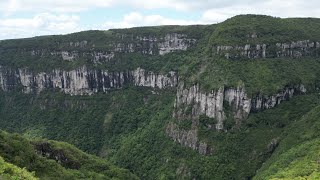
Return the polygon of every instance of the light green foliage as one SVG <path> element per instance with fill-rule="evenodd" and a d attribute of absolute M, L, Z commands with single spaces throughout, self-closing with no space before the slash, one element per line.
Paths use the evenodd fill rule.
<path fill-rule="evenodd" d="M 0 175 L 2 172 L 4 177 L 9 176 L 17 177 L 17 179 L 31 178 L 34 175 L 28 174 L 26 170 L 35 172 L 34 176 L 44 179 L 122 179 L 139 179 L 128 171 L 117 167 L 104 160 L 92 155 L 89 155 L 81 151 L 70 144 L 53 141 L 38 140 L 34 141 L 30 141 L 17 134 L 11 134 L 1 131 L 0 134 L 0 155 L 7 161 L 17 166 L 9 165 L 4 162 L 0 162 Z M 48 155 L 43 157 L 37 147 L 43 144 L 48 145 L 47 147 L 49 147 L 45 153 L 48 154 L 55 154 L 54 156 Z M 20 170 L 16 166 L 25 168 Z M 62 159 L 66 157 L 66 161 Z M 4 168 L 1 164 L 4 163 Z M 57 160 L 56 158 L 63 158 Z"/>
<path fill-rule="evenodd" d="M 10 103 L 5 95 L 2 101 L 6 100 L 6 106 L 2 102 L 1 126 L 12 131 L 29 132 L 34 125 L 48 130 L 33 133 L 52 139 L 67 141 L 76 145 L 84 150 L 102 155 L 121 167 L 129 169 L 143 179 L 154 179 L 160 177 L 167 179 L 177 179 L 183 172 L 186 177 L 193 178 L 207 179 L 213 177 L 218 179 L 252 177 L 263 162 L 269 158 L 271 154 L 268 149 L 268 145 L 273 139 L 282 137 L 282 132 L 291 124 L 317 105 L 318 101 L 315 94 L 295 97 L 291 101 L 283 103 L 276 108 L 259 113 L 253 113 L 240 129 L 234 129 L 227 132 L 218 132 L 204 128 L 199 134 L 199 138 L 209 144 L 213 149 L 213 155 L 203 156 L 190 149 L 172 141 L 165 133 L 167 124 L 171 121 L 175 93 L 170 91 L 159 91 L 153 95 L 150 88 L 128 88 L 123 90 L 111 92 L 107 94 L 94 95 L 90 97 L 72 97 L 58 93 L 52 94 L 42 93 L 31 105 L 29 100 L 35 96 L 23 95 L 19 96 L 11 94 Z M 84 164 L 90 164 L 89 167 L 99 167 L 99 161 L 87 160 L 82 154 L 67 145 L 50 141 L 55 150 L 62 147 L 66 153 L 71 155 L 69 159 L 73 159 Z M 46 167 L 45 169 L 35 170 L 36 174 L 43 171 L 42 175 L 49 174 L 51 170 Z M 214 122 L 214 119 L 202 118 L 206 122 Z M 6 121 L 5 118 L 18 119 L 20 121 Z M 64 103 L 63 110 L 56 109 Z M 16 118 L 12 112 L 19 112 Z M 20 167 L 29 167 L 26 163 Z M 89 169 L 87 165 L 83 165 L 84 168 Z M 47 101 L 54 98 L 56 101 Z M 178 175 L 176 169 L 180 169 Z M 21 146 L 26 146 L 20 142 Z M 98 114 L 100 116 L 92 116 Z"/>
<path fill-rule="evenodd" d="M 319 86 L 320 66 L 318 57 L 305 57 L 298 59 L 284 58 L 228 60 L 212 54 L 212 46 L 220 44 L 224 45 L 287 42 L 306 39 L 320 40 L 318 29 L 320 23 L 319 19 L 286 19 L 249 15 L 232 18 L 221 24 L 206 26 L 172 26 L 137 28 L 118 30 L 81 32 L 63 36 L 49 36 L 18 40 L 0 41 L 0 65 L 10 67 L 28 67 L 36 71 L 49 71 L 54 68 L 71 69 L 84 65 L 90 68 L 118 71 L 132 70 L 138 67 L 151 71 L 163 73 L 173 70 L 178 72 L 180 80 L 185 82 L 187 87 L 199 82 L 202 90 L 207 91 L 224 87 L 244 86 L 250 97 L 258 92 L 265 94 L 274 94 L 288 85 L 304 84 L 308 89 L 308 94 L 295 97 L 288 102 L 284 102 L 275 108 L 250 114 L 248 119 L 235 126 L 231 108 L 226 104 L 224 108 L 227 118 L 224 123 L 227 131 L 217 131 L 208 127 L 217 121 L 202 115 L 199 120 L 198 138 L 209 145 L 213 154 L 205 156 L 172 140 L 166 133 L 168 123 L 175 121 L 181 129 L 188 130 L 191 126 L 191 119 L 186 119 L 179 122 L 172 117 L 174 100 L 176 91 L 172 89 L 161 90 L 148 88 L 127 86 L 120 90 L 114 90 L 104 94 L 100 93 L 90 96 L 69 96 L 51 89 L 38 94 L 23 94 L 17 91 L 0 93 L 0 128 L 10 132 L 17 132 L 34 139 L 30 141 L 16 134 L 10 135 L 1 132 L 0 155 L 8 162 L 35 172 L 36 177 L 47 178 L 55 176 L 73 179 L 100 179 L 105 178 L 132 179 L 137 178 L 126 170 L 115 167 L 106 161 L 84 153 L 69 144 L 52 141 L 48 141 L 52 150 L 65 153 L 74 165 L 82 164 L 79 169 L 70 168 L 69 164 L 58 163 L 54 160 L 39 156 L 34 150 L 34 145 L 48 142 L 37 138 L 66 141 L 87 152 L 102 156 L 118 166 L 128 169 L 143 179 L 227 179 L 274 178 L 304 178 L 317 179 L 319 175 L 318 171 L 319 127 L 318 117 L 320 112 L 318 95 L 313 94 Z M 178 52 L 160 56 L 143 55 L 138 53 L 117 54 L 113 60 L 95 66 L 87 59 L 79 59 L 73 63 L 50 57 L 33 57 L 20 49 L 48 48 L 52 50 L 76 50 L 80 52 L 90 52 L 94 50 L 110 50 L 110 43 L 135 41 L 130 37 L 139 35 L 144 36 L 154 35 L 159 37 L 171 32 L 186 33 L 189 37 L 198 39 L 197 44 L 185 52 Z M 88 40 L 88 47 L 69 47 L 69 42 Z M 248 38 L 252 33 L 257 33 L 258 39 Z"/>
<path fill-rule="evenodd" d="M 22 168 L 22 169 L 12 164 L 5 162 L 1 156 L 0 158 L 0 179 L 7 180 L 36 180 L 39 178 L 35 178 L 33 173 L 28 172 L 26 169 Z"/>
<path fill-rule="evenodd" d="M 210 39 L 210 45 L 233 45 L 256 44 L 272 44 L 284 42 L 288 42 L 302 40 L 319 40 L 320 38 L 319 34 L 316 30 L 320 28 L 320 23 L 319 19 L 313 18 L 294 18 L 282 19 L 274 17 L 269 16 L 255 15 L 239 15 L 226 20 L 217 26 Z M 257 35 L 257 38 L 252 38 L 253 33 Z"/>
<path fill-rule="evenodd" d="M 299 120 L 293 123 L 284 131 L 283 135 L 284 137 L 280 144 L 279 148 L 277 150 L 273 155 L 262 167 L 257 174 L 256 179 L 272 179 L 270 178 L 279 179 L 318 179 L 320 174 L 319 169 L 319 155 L 320 142 L 318 138 L 320 125 L 319 123 L 320 107 L 318 106 L 312 110 L 304 116 Z"/>
<path fill-rule="evenodd" d="M 261 92 L 264 94 L 275 94 L 279 90 L 283 89 L 287 85 L 292 85 L 303 84 L 310 87 L 311 91 L 315 83 L 317 83 L 320 72 L 320 60 L 315 58 L 291 59 L 282 58 L 270 59 L 266 59 L 244 60 L 234 61 L 223 59 L 219 57 L 212 57 L 210 60 L 197 63 L 203 67 L 195 66 L 195 69 L 201 69 L 196 77 L 187 79 L 187 81 L 195 82 L 199 82 L 202 87 L 207 90 L 216 89 L 220 88 L 221 86 L 232 87 L 237 87 L 239 80 L 243 82 L 246 90 L 249 95 Z"/>

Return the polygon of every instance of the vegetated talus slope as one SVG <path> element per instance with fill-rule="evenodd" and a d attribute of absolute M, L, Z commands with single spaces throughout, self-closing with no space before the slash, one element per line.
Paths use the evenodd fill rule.
<path fill-rule="evenodd" d="M 16 166 L 4 163 L 2 157 L 1 159 L 4 166 L 0 166 L 4 177 L 9 176 L 17 176 L 17 179 L 32 179 L 33 175 L 30 175 L 26 170 L 34 172 L 34 176 L 43 179 L 139 179 L 127 170 L 117 167 L 102 159 L 92 155 L 89 155 L 69 144 L 62 142 L 42 140 L 38 140 L 30 141 L 17 134 L 11 134 L 1 131 L 0 134 L 0 155 L 8 162 Z M 16 167 L 25 168 L 24 171 Z"/>
<path fill-rule="evenodd" d="M 286 166 L 286 158 L 295 159 L 301 150 L 317 150 L 316 136 L 304 139 L 293 133 L 308 124 L 308 119 L 302 117 L 319 104 L 317 93 L 319 89 L 320 67 L 320 39 L 319 35 L 320 20 L 313 18 L 280 19 L 268 16 L 248 15 L 240 15 L 218 24 L 202 26 L 172 26 L 148 27 L 102 31 L 89 31 L 60 36 L 47 36 L 16 40 L 0 41 L 0 128 L 8 131 L 21 133 L 30 138 L 39 137 L 65 141 L 74 145 L 85 151 L 104 157 L 121 167 L 128 169 L 143 179 L 244 179 L 270 177 L 282 177 L 278 174 L 287 174 L 291 177 L 313 177 L 308 173 L 295 175 L 287 170 L 271 171 L 273 162 L 279 159 L 278 169 Z M 60 168 L 63 173 L 72 177 L 109 176 L 103 172 L 89 169 L 86 165 L 79 168 L 79 164 L 87 164 L 82 160 L 55 164 L 52 168 Z M 29 162 L 13 158 L 10 154 L 8 156 L 2 155 L 6 161 L 33 171 L 33 164 L 21 165 L 15 163 Z M 53 149 L 60 143 L 40 143 L 39 149 Z M 51 175 L 51 168 L 47 170 L 34 170 L 37 176 Z M 94 170 L 101 162 L 89 161 Z M 299 143 L 310 145 L 310 149 L 306 149 Z M 303 164 L 311 158 L 307 157 L 300 163 Z M 317 132 L 310 127 L 308 132 Z M 64 165 L 73 168 L 66 170 Z"/>
<path fill-rule="evenodd" d="M 319 155 L 320 145 L 319 135 L 320 117 L 320 107 L 317 106 L 298 120 L 292 123 L 283 133 L 283 138 L 281 141 L 279 146 L 275 152 L 271 157 L 262 167 L 258 172 L 255 178 L 258 179 L 320 179 L 319 165 L 319 161 L 320 153 Z"/>

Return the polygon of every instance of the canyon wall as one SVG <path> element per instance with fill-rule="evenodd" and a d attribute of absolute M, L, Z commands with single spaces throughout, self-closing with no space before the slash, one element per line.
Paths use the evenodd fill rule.
<path fill-rule="evenodd" d="M 206 124 L 206 127 L 210 129 L 215 129 L 221 131 L 227 131 L 224 127 L 224 122 L 228 117 L 234 120 L 234 124 L 238 124 L 247 119 L 249 114 L 253 112 L 262 111 L 266 109 L 272 108 L 278 105 L 282 102 L 291 98 L 296 94 L 301 94 L 306 93 L 306 88 L 302 85 L 287 86 L 284 89 L 273 95 L 265 95 L 258 93 L 250 97 L 247 94 L 244 87 L 240 86 L 233 88 L 228 88 L 222 87 L 218 89 L 207 92 L 201 90 L 199 85 L 194 85 L 188 88 L 184 87 L 184 83 L 179 83 L 174 108 L 173 116 L 178 122 L 185 121 L 192 121 L 190 127 L 186 129 L 179 127 L 178 123 L 171 122 L 167 126 L 166 131 L 167 135 L 173 139 L 174 141 L 198 151 L 199 153 L 204 155 L 212 153 L 214 148 L 209 146 L 206 142 L 204 142 L 198 137 L 199 121 L 199 117 L 202 115 L 215 119 L 216 124 Z"/>
<path fill-rule="evenodd" d="M 300 40 L 302 41 L 290 42 L 285 42 L 273 44 L 257 44 L 235 45 L 219 45 L 213 47 L 213 51 L 218 55 L 224 56 L 229 59 L 237 59 L 242 57 L 249 58 L 266 58 L 285 57 L 298 58 L 308 56 L 320 56 L 320 42 L 315 42 L 308 40 Z"/>
<path fill-rule="evenodd" d="M 89 69 L 85 66 L 69 71 L 55 69 L 49 72 L 45 72 L 35 73 L 27 68 L 12 69 L 4 67 L 0 67 L 0 87 L 5 91 L 9 91 L 20 87 L 24 93 L 38 93 L 46 89 L 57 89 L 67 94 L 74 95 L 90 95 L 99 92 L 106 92 L 111 89 L 118 89 L 126 85 L 132 84 L 136 86 L 141 86 L 157 88 L 175 87 L 178 83 L 178 75 L 174 72 L 170 72 L 166 75 L 164 75 L 146 71 L 140 68 L 132 71 L 115 72 L 111 72 L 104 70 L 99 70 Z"/>

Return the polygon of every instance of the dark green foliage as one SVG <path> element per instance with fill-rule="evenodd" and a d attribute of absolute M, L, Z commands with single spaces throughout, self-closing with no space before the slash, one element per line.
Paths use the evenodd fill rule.
<path fill-rule="evenodd" d="M 0 159 L 0 179 L 9 180 L 36 180 L 38 179 L 34 177 L 34 174 L 29 172 L 23 168 L 20 168 L 12 164 L 5 162 L 1 156 Z"/>
<path fill-rule="evenodd" d="M 206 125 L 205 126 L 212 124 L 210 125 L 215 124 L 217 123 L 217 120 L 213 118 L 211 118 L 205 115 L 200 115 L 199 119 L 199 123 L 202 125 Z"/>
<path fill-rule="evenodd" d="M 137 28 L 105 31 L 91 31 L 76 33 L 64 36 L 49 36 L 18 40 L 0 41 L 0 65 L 11 67 L 28 67 L 36 72 L 47 71 L 57 68 L 70 70 L 85 65 L 90 68 L 114 71 L 127 71 L 140 67 L 148 71 L 166 73 L 173 70 L 178 72 L 180 81 L 184 81 L 187 88 L 198 82 L 204 92 L 223 87 L 243 86 L 250 97 L 260 92 L 266 95 L 275 93 L 287 86 L 303 84 L 308 88 L 308 95 L 297 96 L 273 109 L 251 114 L 248 119 L 237 124 L 233 118 L 232 107 L 225 103 L 224 110 L 226 117 L 224 123 L 225 131 L 217 131 L 211 126 L 217 123 L 215 119 L 200 115 L 198 127 L 198 137 L 201 142 L 206 142 L 212 151 L 212 155 L 204 156 L 193 150 L 174 142 L 166 133 L 167 123 L 174 122 L 183 130 L 188 131 L 192 126 L 192 120 L 188 119 L 176 120 L 172 118 L 173 105 L 176 91 L 172 89 L 162 90 L 129 86 L 119 90 L 111 91 L 105 94 L 97 94 L 90 96 L 69 96 L 51 89 L 39 94 L 22 94 L 18 91 L 0 92 L 0 128 L 10 132 L 18 132 L 29 138 L 44 138 L 66 141 L 87 152 L 107 158 L 120 167 L 128 169 L 143 179 L 239 179 L 249 179 L 256 175 L 257 170 L 262 166 L 256 177 L 279 177 L 284 174 L 294 178 L 294 176 L 284 168 L 288 166 L 288 162 L 295 162 L 298 155 L 306 157 L 299 166 L 300 167 L 314 160 L 314 151 L 318 149 L 318 127 L 319 97 L 313 93 L 319 87 L 320 67 L 319 58 L 313 57 L 296 59 L 286 58 L 228 60 L 211 54 L 211 47 L 218 44 L 239 45 L 246 44 L 288 42 L 307 39 L 320 40 L 318 31 L 320 24 L 319 19 L 282 19 L 265 16 L 248 15 L 250 16 L 238 16 L 218 25 L 206 26 L 172 26 Z M 114 167 L 105 161 L 86 154 L 67 144 L 49 141 L 49 148 L 58 153 L 62 152 L 68 155 L 70 161 L 60 164 L 53 160 L 39 156 L 34 150 L 34 146 L 45 144 L 45 142 L 32 140 L 32 143 L 16 134 L 10 135 L 2 132 L 0 154 L 6 161 L 35 172 L 38 177 L 50 177 L 57 172 L 60 177 L 100 179 L 104 176 L 126 179 L 135 178 L 128 171 Z M 132 36 L 154 36 L 159 37 L 171 32 L 188 34 L 189 37 L 198 39 L 197 44 L 187 51 L 158 56 L 145 55 L 138 53 L 116 54 L 114 59 L 100 64 L 94 64 L 86 57 L 80 58 L 73 62 L 68 62 L 50 57 L 31 56 L 29 51 L 33 49 L 62 50 L 75 50 L 81 53 L 98 50 L 109 51 L 113 43 L 135 41 Z M 87 39 L 88 43 L 87 47 L 70 47 L 69 42 L 79 42 Z M 183 109 L 186 115 L 192 115 L 192 105 Z M 300 173 L 299 167 L 297 175 L 302 176 L 310 175 L 310 171 L 306 174 Z M 302 153 L 304 151 L 310 152 L 312 159 Z M 251 35 L 256 33 L 258 37 L 253 39 Z"/>
<path fill-rule="evenodd" d="M 234 61 L 218 58 L 219 59 L 212 58 L 212 60 L 207 62 L 202 62 L 202 67 L 196 67 L 202 69 L 196 78 L 192 79 L 192 81 L 197 81 L 205 90 L 217 89 L 224 85 L 228 87 L 235 87 L 243 83 L 245 86 L 246 91 L 250 96 L 260 92 L 264 94 L 274 94 L 288 85 L 302 84 L 309 86 L 310 90 L 314 89 L 313 87 L 319 77 L 320 62 L 319 59 L 314 58 L 292 59 L 279 58 L 262 60 L 264 59 Z"/>
<path fill-rule="evenodd" d="M 262 167 L 258 172 L 255 178 L 258 179 L 282 178 L 299 179 L 305 178 L 310 179 L 319 179 L 319 136 L 320 122 L 319 124 L 320 107 L 318 106 L 312 110 L 301 118 L 292 123 L 282 134 L 283 138 L 279 146 L 275 152 L 272 156 Z"/>
<path fill-rule="evenodd" d="M 294 18 L 282 19 L 274 17 L 269 16 L 257 15 L 240 15 L 229 19 L 223 22 L 217 26 L 210 39 L 210 45 L 233 45 L 256 44 L 274 44 L 280 42 L 288 42 L 302 40 L 319 40 L 320 38 L 319 34 L 316 30 L 320 28 L 320 23 L 319 19 L 313 18 Z M 252 38 L 253 34 L 257 35 L 257 38 Z"/>
<path fill-rule="evenodd" d="M 27 170 L 35 172 L 35 176 L 44 179 L 113 179 L 111 178 L 120 179 L 139 179 L 127 170 L 126 170 L 113 166 L 108 162 L 97 157 L 84 153 L 70 144 L 53 141 L 46 141 L 42 140 L 30 141 L 16 134 L 11 134 L 1 131 L 0 134 L 0 155 L 8 162 L 20 167 L 25 167 Z M 40 150 L 45 150 L 37 147 L 41 144 L 46 144 L 50 148 L 46 150 L 42 157 Z M 47 155 L 55 152 L 60 152 L 51 157 Z M 65 158 L 68 163 L 63 163 Z M 70 164 L 77 164 L 77 166 L 73 166 Z"/>
<path fill-rule="evenodd" d="M 18 96 L 12 96 L 0 107 L 21 108 L 11 110 L 19 113 L 15 116 L 9 111 L 2 111 L 1 115 L 2 119 L 10 116 L 12 120 L 16 119 L 23 124 L 19 125 L 18 121 L 1 121 L 3 127 L 24 133 L 29 136 L 40 136 L 67 141 L 75 144 L 83 149 L 93 152 L 99 151 L 100 155 L 110 158 L 113 162 L 122 167 L 129 169 L 143 179 L 153 179 L 157 177 L 167 179 L 185 176 L 186 179 L 197 178 L 206 179 L 213 177 L 220 179 L 236 179 L 253 176 L 255 172 L 270 155 L 268 145 L 273 139 L 282 137 L 281 133 L 297 119 L 301 118 L 304 114 L 317 105 L 316 95 L 304 96 L 299 96 L 272 109 L 261 113 L 252 114 L 241 129 L 231 129 L 227 132 L 220 132 L 213 130 L 204 129 L 199 132 L 200 139 L 208 143 L 213 149 L 213 155 L 203 156 L 192 150 L 173 142 L 165 133 L 166 124 L 171 121 L 174 92 L 159 91 L 160 95 L 152 94 L 148 88 L 129 88 L 129 89 L 88 97 L 71 97 L 57 93 L 53 96 L 45 93 L 36 98 L 25 95 Z M 36 113 L 27 110 L 32 106 L 40 108 L 41 103 L 46 109 Z M 214 122 L 214 120 L 202 116 L 200 122 Z M 63 109 L 56 113 L 57 104 L 61 105 L 65 104 Z M 278 121 L 285 125 L 278 126 Z M 78 110 L 72 112 L 72 107 Z M 92 128 L 88 134 L 86 130 Z M 97 113 L 102 116 L 93 116 Z M 16 105 L 10 105 L 10 101 Z M 40 129 L 46 129 L 46 133 Z M 34 119 L 43 119 L 38 121 Z M 104 143 L 99 146 L 100 142 Z"/>

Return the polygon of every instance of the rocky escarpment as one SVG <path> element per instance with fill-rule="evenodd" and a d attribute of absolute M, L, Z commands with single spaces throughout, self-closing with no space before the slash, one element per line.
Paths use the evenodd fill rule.
<path fill-rule="evenodd" d="M 90 95 L 99 92 L 106 92 L 111 89 L 116 89 L 131 84 L 138 86 L 143 86 L 157 88 L 173 87 L 177 85 L 178 81 L 178 77 L 175 72 L 171 72 L 167 75 L 163 75 L 145 71 L 145 70 L 139 68 L 133 71 L 117 72 L 110 72 L 106 70 L 100 70 L 88 69 L 86 66 L 70 71 L 55 69 L 50 72 L 46 72 L 34 73 L 27 68 L 19 69 L 15 69 L 0 67 L 0 87 L 5 91 L 9 91 L 21 87 L 23 92 L 27 93 L 31 93 L 33 92 L 38 93 L 46 89 L 58 89 L 66 94 L 77 95 Z"/>
<path fill-rule="evenodd" d="M 248 96 L 243 86 L 239 86 L 235 88 L 226 88 L 222 87 L 216 90 L 209 92 L 201 91 L 200 86 L 198 85 L 194 85 L 189 88 L 184 87 L 183 83 L 180 83 L 177 91 L 175 105 L 174 104 L 175 110 L 173 116 L 179 121 L 192 121 L 191 124 L 190 130 L 181 129 L 176 123 L 170 123 L 167 127 L 166 132 L 173 140 L 183 145 L 199 151 L 203 154 L 210 152 L 208 145 L 200 140 L 197 133 L 200 115 L 205 115 L 216 120 L 216 126 L 208 125 L 209 128 L 214 127 L 218 130 L 224 130 L 224 121 L 228 116 L 235 120 L 235 125 L 246 119 L 251 112 L 256 112 L 275 107 L 283 101 L 288 100 L 296 94 L 306 93 L 306 89 L 303 85 L 289 86 L 284 88 L 284 89 L 273 95 L 265 95 L 258 93 L 251 97 Z M 228 106 L 229 112 L 225 112 Z"/>
<path fill-rule="evenodd" d="M 100 63 L 107 62 L 114 58 L 116 53 L 137 53 L 153 55 L 164 55 L 173 52 L 181 51 L 185 51 L 195 43 L 196 39 L 189 38 L 184 34 L 173 33 L 171 34 L 166 34 L 165 36 L 158 38 L 154 36 L 144 37 L 139 36 L 130 38 L 122 36 L 117 41 L 113 42 L 106 42 L 105 48 L 102 48 L 106 50 L 95 50 L 95 43 L 88 43 L 88 41 L 70 42 L 68 47 L 64 50 L 34 49 L 30 51 L 31 56 L 49 57 L 52 56 L 56 58 L 68 61 L 73 61 L 79 59 L 89 59 L 95 63 Z M 126 41 L 122 41 L 125 37 Z M 67 50 L 72 49 L 74 50 Z"/>
<path fill-rule="evenodd" d="M 195 85 L 187 89 L 182 88 L 185 84 L 181 83 L 178 88 L 174 107 L 175 107 L 176 111 L 174 113 L 174 117 L 179 118 L 177 119 L 185 118 L 189 116 L 188 118 L 192 119 L 196 119 L 202 114 L 204 114 L 211 118 L 216 118 L 218 122 L 216 125 L 217 129 L 222 129 L 222 123 L 225 115 L 223 111 L 224 91 L 223 87 L 216 91 L 212 91 L 208 93 L 201 92 L 199 85 Z"/>
<path fill-rule="evenodd" d="M 63 152 L 65 151 L 61 149 L 55 149 L 50 143 L 46 142 L 38 142 L 40 143 L 35 143 L 34 146 L 36 152 L 46 158 L 51 159 L 57 162 L 63 166 L 64 167 L 72 169 L 80 169 L 81 165 L 78 161 L 74 160 L 72 157 L 68 157 L 67 153 Z"/>
<path fill-rule="evenodd" d="M 160 55 L 164 55 L 169 53 L 178 51 L 182 50 L 184 51 L 186 50 L 196 42 L 196 39 L 194 39 L 188 38 L 186 34 L 170 33 L 172 34 L 166 34 L 165 36 L 161 37 L 151 36 L 153 35 L 146 37 L 145 35 L 144 37 L 140 36 L 135 37 L 131 36 L 131 42 L 127 43 L 115 43 L 113 44 L 114 50 L 112 51 L 125 53 L 138 52 L 143 54 Z M 120 37 L 123 38 L 121 39 L 126 38 L 126 35 L 125 35 Z"/>
<path fill-rule="evenodd" d="M 243 57 L 250 58 L 264 58 L 285 57 L 298 58 L 306 56 L 320 56 L 320 42 L 315 42 L 308 40 L 303 40 L 299 41 L 287 43 L 265 44 L 257 44 L 253 45 L 251 44 L 247 44 L 243 46 L 239 45 L 229 46 L 231 45 L 220 46 L 216 46 L 212 49 L 216 54 L 224 56 L 229 59 L 235 59 Z"/>
<path fill-rule="evenodd" d="M 295 94 L 306 93 L 306 89 L 303 85 L 289 86 L 280 91 L 276 94 L 272 95 L 265 95 L 258 93 L 250 98 L 246 92 L 244 87 L 240 86 L 233 88 L 226 88 L 222 87 L 217 90 L 212 90 L 211 92 L 207 92 L 201 91 L 199 85 L 195 85 L 189 88 L 183 88 L 183 83 L 181 83 L 178 88 L 176 96 L 174 117 L 179 118 L 183 118 L 189 115 L 187 111 L 191 109 L 190 115 L 191 119 L 198 119 L 200 115 L 205 115 L 211 118 L 215 118 L 217 120 L 216 129 L 223 129 L 223 121 L 227 115 L 224 111 L 226 105 L 231 107 L 232 114 L 234 119 L 242 120 L 247 118 L 250 112 L 261 111 L 267 109 L 272 108 L 279 104 L 283 101 L 288 100 Z"/>

